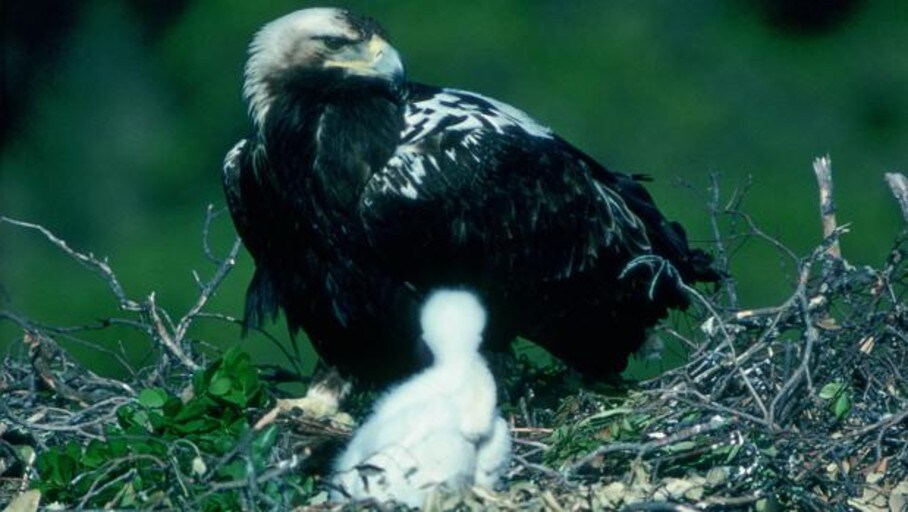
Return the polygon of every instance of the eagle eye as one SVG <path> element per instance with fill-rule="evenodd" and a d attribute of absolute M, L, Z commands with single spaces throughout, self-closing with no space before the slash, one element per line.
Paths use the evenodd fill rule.
<path fill-rule="evenodd" d="M 343 37 L 331 36 L 322 36 L 315 38 L 321 41 L 324 46 L 328 49 L 333 51 L 338 50 L 347 45 L 352 43 L 353 41 Z"/>

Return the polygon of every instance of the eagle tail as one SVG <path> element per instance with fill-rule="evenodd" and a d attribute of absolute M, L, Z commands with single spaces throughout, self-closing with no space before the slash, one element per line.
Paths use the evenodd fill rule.
<path fill-rule="evenodd" d="M 243 337 L 247 334 L 249 329 L 259 328 L 267 321 L 275 321 L 278 315 L 280 302 L 278 292 L 275 287 L 273 281 L 266 273 L 261 266 L 257 267 L 247 290 L 243 327 Z"/>

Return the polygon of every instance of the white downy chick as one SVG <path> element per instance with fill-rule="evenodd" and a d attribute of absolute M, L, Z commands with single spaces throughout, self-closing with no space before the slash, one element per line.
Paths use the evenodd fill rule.
<path fill-rule="evenodd" d="M 510 463 L 512 448 L 512 443 L 509 426 L 505 419 L 500 416 L 495 421 L 491 435 L 478 445 L 476 467 L 474 478 L 475 485 L 489 489 L 493 489 L 497 482 L 506 472 Z"/>
<path fill-rule="evenodd" d="M 473 294 L 465 291 L 441 290 L 433 294 L 422 308 L 421 319 L 423 338 L 435 358 L 431 366 L 390 391 L 377 402 L 374 412 L 356 433 L 347 448 L 335 462 L 333 482 L 337 488 L 332 494 L 334 500 L 371 498 L 381 501 L 393 499 L 414 507 L 422 506 L 430 492 L 436 487 L 461 488 L 477 483 L 491 488 L 506 466 L 510 451 L 510 440 L 506 422 L 495 414 L 496 396 L 494 379 L 479 351 L 486 320 L 485 311 Z"/>

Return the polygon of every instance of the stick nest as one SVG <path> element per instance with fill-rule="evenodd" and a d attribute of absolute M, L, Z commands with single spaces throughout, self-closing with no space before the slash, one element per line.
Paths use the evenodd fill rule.
<path fill-rule="evenodd" d="M 791 295 L 778 306 L 755 309 L 739 308 L 733 279 L 712 292 L 690 289 L 695 305 L 686 318 L 695 328 L 659 327 L 657 337 L 673 338 L 690 352 L 687 363 L 648 381 L 604 389 L 579 389 L 577 377 L 559 366 L 540 368 L 520 359 L 509 362 L 500 383 L 503 409 L 511 420 L 515 447 L 511 469 L 499 490 L 433 495 L 428 508 L 494 510 L 823 510 L 908 511 L 908 275 L 908 232 L 901 233 L 881 267 L 853 266 L 841 257 L 838 241 L 845 229 L 835 224 L 828 159 L 814 165 L 820 184 L 824 242 L 808 255 L 797 255 L 764 233 L 737 207 L 740 193 L 720 207 L 717 182 L 709 203 L 713 219 L 732 218 L 740 233 L 715 237 L 726 242 L 741 236 L 762 239 L 776 247 L 794 270 Z M 130 299 L 107 262 L 76 251 L 41 226 L 3 218 L 3 222 L 33 230 L 107 281 L 125 316 L 75 328 L 41 325 L 11 310 L 0 310 L 0 319 L 22 327 L 24 351 L 3 360 L 0 377 L 0 504 L 15 499 L 20 511 L 58 504 L 74 508 L 291 509 L 296 508 L 339 509 L 326 501 L 324 470 L 332 452 L 350 435 L 352 420 L 337 407 L 348 386 L 332 377 L 312 385 L 306 398 L 287 401 L 237 350 L 212 358 L 188 334 L 195 319 L 205 317 L 240 324 L 235 318 L 205 312 L 207 301 L 233 266 L 238 244 L 223 258 L 215 258 L 207 243 L 209 225 L 216 216 L 210 209 L 205 224 L 205 251 L 217 268 L 208 282 L 196 277 L 200 297 L 180 319 L 174 319 L 155 302 L 154 294 L 141 300 Z M 155 363 L 115 379 L 94 374 L 69 354 L 67 348 L 112 325 L 127 325 L 148 342 Z M 359 393 L 346 402 L 345 408 L 365 410 L 372 395 Z M 905 180 L 886 175 L 901 205 Z M 717 260 L 727 267 L 727 246 L 717 242 Z M 391 505 L 363 503 L 345 507 L 391 509 Z M 122 353 L 107 354 L 129 366 Z"/>

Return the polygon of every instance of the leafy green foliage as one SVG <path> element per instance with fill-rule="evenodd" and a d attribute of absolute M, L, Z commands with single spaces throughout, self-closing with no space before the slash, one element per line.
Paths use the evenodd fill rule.
<path fill-rule="evenodd" d="M 260 431 L 252 430 L 249 411 L 266 405 L 267 396 L 257 370 L 251 363 L 248 354 L 232 348 L 211 365 L 193 376 L 191 398 L 183 400 L 163 388 L 142 389 L 136 400 L 117 409 L 116 423 L 108 426 L 104 437 L 85 444 L 72 441 L 40 454 L 36 463 L 40 478 L 36 483 L 48 502 L 54 501 L 91 507 L 182 506 L 202 510 L 236 509 L 240 506 L 239 490 L 205 494 L 217 482 L 243 481 L 265 469 L 278 438 L 277 428 L 272 425 Z M 278 493 L 283 491 L 275 482 L 269 482 L 259 491 Z M 290 484 L 303 485 L 302 477 L 284 476 Z"/>
<path fill-rule="evenodd" d="M 825 384 L 819 393 L 819 398 L 829 402 L 829 409 L 838 420 L 841 420 L 848 416 L 852 406 L 852 395 L 850 387 L 841 382 L 836 381 Z"/>
<path fill-rule="evenodd" d="M 556 422 L 560 426 L 555 429 L 547 440 L 551 447 L 546 453 L 545 462 L 554 466 L 572 462 L 589 453 L 603 444 L 611 442 L 637 441 L 648 424 L 652 422 L 652 417 L 646 414 L 640 414 L 634 408 L 627 405 L 620 399 L 615 402 L 614 406 L 610 406 L 611 400 L 601 406 L 599 411 L 592 414 L 588 412 L 589 405 L 578 404 L 582 399 L 564 401 L 557 415 Z"/>

